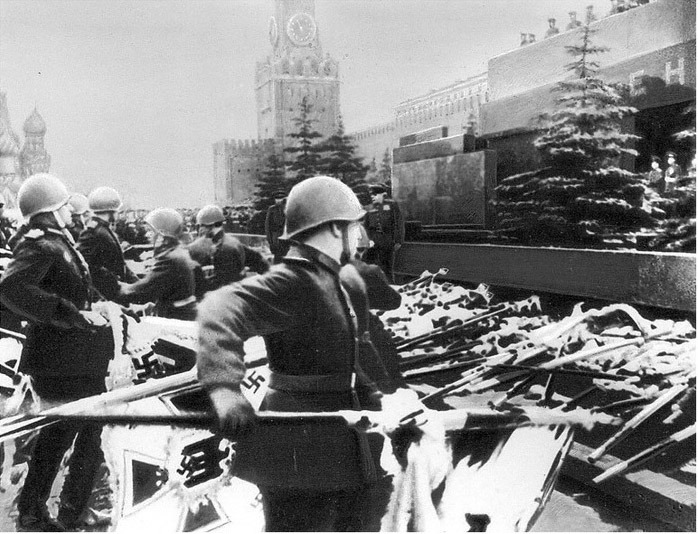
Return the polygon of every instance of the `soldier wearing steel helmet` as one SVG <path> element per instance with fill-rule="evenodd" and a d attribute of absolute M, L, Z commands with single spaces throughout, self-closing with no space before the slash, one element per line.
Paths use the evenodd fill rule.
<path fill-rule="evenodd" d="M 134 282 L 138 279 L 133 272 L 127 267 L 119 239 L 112 228 L 116 221 L 117 215 L 122 208 L 122 201 L 118 192 L 110 187 L 99 187 L 88 194 L 88 205 L 93 214 L 85 229 L 80 235 L 77 246 L 89 265 L 95 288 L 108 300 L 117 300 L 119 296 L 119 282 Z"/>
<path fill-rule="evenodd" d="M 144 278 L 133 283 L 120 282 L 119 298 L 128 302 L 141 303 L 154 302 L 158 316 L 183 320 L 194 320 L 196 316 L 196 280 L 199 267 L 179 241 L 185 228 L 182 215 L 172 208 L 159 208 L 147 214 L 145 221 L 151 230 L 151 238 L 154 248 L 154 264 Z"/>
<path fill-rule="evenodd" d="M 268 271 L 269 265 L 260 253 L 245 245 L 232 235 L 225 232 L 223 226 L 225 219 L 223 211 L 218 205 L 207 205 L 197 213 L 196 220 L 199 237 L 187 247 L 191 256 L 202 268 L 204 275 L 203 287 L 196 291 L 201 294 L 242 279 L 244 275 L 243 271 L 246 267 L 255 272 L 262 273 Z"/>
<path fill-rule="evenodd" d="M 200 382 L 209 395 L 218 418 L 220 431 L 232 437 L 254 425 L 255 413 L 241 391 L 241 383 L 245 373 L 243 342 L 254 335 L 264 336 L 271 373 L 268 391 L 261 406 L 261 410 L 298 411 L 331 411 L 377 407 L 374 385 L 368 382 L 357 361 L 358 340 L 355 307 L 362 304 L 351 299 L 340 279 L 341 262 L 352 256 L 352 237 L 365 213 L 352 190 L 335 178 L 321 176 L 305 180 L 292 189 L 287 199 L 285 232 L 282 237 L 290 242 L 290 248 L 285 257 L 265 274 L 248 278 L 208 294 L 199 306 L 199 347 L 197 361 Z M 375 469 L 366 443 L 354 437 L 329 448 L 311 438 L 306 447 L 290 449 L 291 435 L 282 442 L 263 442 L 246 457 L 271 473 L 271 479 L 262 477 L 260 469 L 252 469 L 260 478 L 254 480 L 261 489 L 267 531 L 307 531 L 360 530 L 364 492 L 375 479 Z M 349 466 L 346 478 L 334 487 L 326 480 L 335 474 L 330 466 Z M 285 458 L 295 457 L 298 461 L 284 470 Z M 241 449 L 239 468 L 245 469 L 245 450 Z M 365 295 L 365 286 L 351 292 Z M 363 390 L 364 404 L 360 404 L 358 392 Z"/>
<path fill-rule="evenodd" d="M 18 371 L 31 376 L 35 390 L 45 402 L 65 402 L 104 392 L 108 361 L 113 354 L 113 338 L 104 318 L 89 308 L 93 298 L 88 267 L 65 228 L 70 221 L 69 194 L 64 184 L 57 178 L 48 174 L 36 174 L 25 180 L 18 193 L 18 203 L 22 214 L 29 222 L 14 247 L 14 257 L 0 280 L 0 302 L 29 323 Z M 93 487 L 93 480 L 103 458 L 100 446 L 101 427 L 86 423 L 64 422 L 52 425 L 40 431 L 33 451 L 25 481 L 17 501 L 19 530 L 42 531 L 60 531 L 78 526 L 80 517 L 85 510 Z M 46 504 L 64 455 L 74 442 L 74 449 L 69 461 L 69 473 L 62 488 L 58 518 L 51 518 Z"/>
<path fill-rule="evenodd" d="M 71 219 L 72 223 L 67 227 L 76 242 L 78 241 L 80 235 L 89 221 L 90 215 L 90 211 L 88 198 L 84 195 L 79 193 L 73 193 L 70 197 L 69 204 L 71 211 Z"/>

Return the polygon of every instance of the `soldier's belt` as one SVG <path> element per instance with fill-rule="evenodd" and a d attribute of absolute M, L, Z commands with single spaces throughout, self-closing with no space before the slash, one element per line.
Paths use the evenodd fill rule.
<path fill-rule="evenodd" d="M 352 390 L 356 381 L 356 374 L 308 375 L 288 375 L 271 371 L 269 381 L 269 387 L 273 389 L 292 392 L 314 392 L 318 393 L 341 392 L 346 392 Z"/>

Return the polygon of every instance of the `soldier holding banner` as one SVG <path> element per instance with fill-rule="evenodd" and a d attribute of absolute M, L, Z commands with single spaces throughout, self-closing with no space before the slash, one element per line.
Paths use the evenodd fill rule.
<path fill-rule="evenodd" d="M 199 237 L 187 247 L 192 258 L 203 267 L 204 279 L 204 287 L 196 291 L 200 294 L 213 290 L 243 278 L 243 272 L 246 267 L 258 273 L 266 272 L 269 266 L 260 253 L 251 248 L 246 246 L 234 236 L 225 232 L 223 225 L 225 217 L 221 208 L 215 205 L 208 205 L 201 209 L 196 216 Z"/>
<path fill-rule="evenodd" d="M 200 382 L 209 394 L 222 432 L 234 436 L 249 430 L 255 423 L 254 411 L 239 388 L 245 373 L 243 342 L 252 336 L 261 335 L 265 337 L 270 371 L 269 389 L 260 409 L 294 412 L 376 408 L 380 405 L 374 384 L 367 380 L 357 362 L 358 340 L 355 307 L 361 304 L 351 299 L 340 279 L 341 262 L 353 256 L 350 235 L 358 231 L 358 223 L 365 213 L 353 192 L 337 179 L 323 176 L 307 179 L 294 187 L 288 197 L 284 238 L 291 242 L 290 250 L 279 264 L 273 266 L 267 273 L 227 286 L 208 294 L 199 307 L 199 336 L 198 369 Z M 305 436 L 288 433 L 276 440 L 258 440 L 254 448 L 238 450 L 236 469 L 252 471 L 262 494 L 267 531 L 309 531 L 360 530 L 366 489 L 376 480 L 375 467 L 365 440 L 355 435 L 339 438 L 328 447 L 325 432 L 319 432 L 303 446 Z M 354 288 L 352 294 L 362 293 L 366 301 L 365 286 Z M 342 470 L 342 476 L 337 480 L 336 470 Z"/>
<path fill-rule="evenodd" d="M 119 238 L 111 228 L 115 223 L 117 214 L 122 208 L 122 200 L 117 191 L 110 187 L 99 187 L 91 192 L 88 197 L 89 206 L 93 215 L 78 239 L 78 248 L 88 263 L 95 287 L 107 300 L 115 300 L 119 299 L 119 282 L 133 283 L 138 279 L 126 265 Z"/>
<path fill-rule="evenodd" d="M 92 299 L 90 274 L 86 262 L 75 248 L 67 227 L 71 220 L 68 191 L 62 182 L 52 175 L 36 174 L 25 180 L 18 193 L 18 202 L 22 215 L 30 222 L 14 247 L 14 257 L 0 280 L 0 301 L 11 310 L 30 323 L 20 362 L 19 371 L 32 377 L 34 389 L 44 402 L 66 402 L 104 392 L 108 361 L 113 354 L 113 338 L 104 318 L 99 313 L 89 310 Z M 41 430 L 35 444 L 24 485 L 18 499 L 18 529 L 29 531 L 59 531 L 78 527 L 92 491 L 94 478 L 103 459 L 101 448 L 101 426 L 87 423 L 60 422 Z M 74 442 L 68 466 L 69 473 L 63 485 L 58 519 L 50 517 L 47 507 L 50 491 L 64 455 Z"/>
<path fill-rule="evenodd" d="M 155 303 L 155 310 L 159 316 L 182 320 L 194 320 L 196 316 L 196 293 L 197 277 L 201 284 L 200 268 L 179 241 L 184 229 L 184 220 L 181 214 L 170 208 L 159 208 L 147 214 L 145 221 L 151 230 L 155 262 L 144 278 L 132 284 L 120 282 L 119 300 L 143 304 L 149 302 Z"/>

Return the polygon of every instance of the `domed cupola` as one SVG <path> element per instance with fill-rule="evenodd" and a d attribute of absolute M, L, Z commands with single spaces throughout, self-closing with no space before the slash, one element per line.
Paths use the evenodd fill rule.
<path fill-rule="evenodd" d="M 46 126 L 45 122 L 41 116 L 35 107 L 32 113 L 25 122 L 23 127 L 24 131 L 27 136 L 43 136 L 46 132 Z"/>

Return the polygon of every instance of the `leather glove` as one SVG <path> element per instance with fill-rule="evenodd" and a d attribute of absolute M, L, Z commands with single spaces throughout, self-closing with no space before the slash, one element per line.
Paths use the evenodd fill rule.
<path fill-rule="evenodd" d="M 236 438 L 244 435 L 250 432 L 254 428 L 256 416 L 253 408 L 242 392 L 238 389 L 234 389 L 226 387 L 218 387 L 208 392 L 217 418 L 217 430 L 228 438 Z"/>

